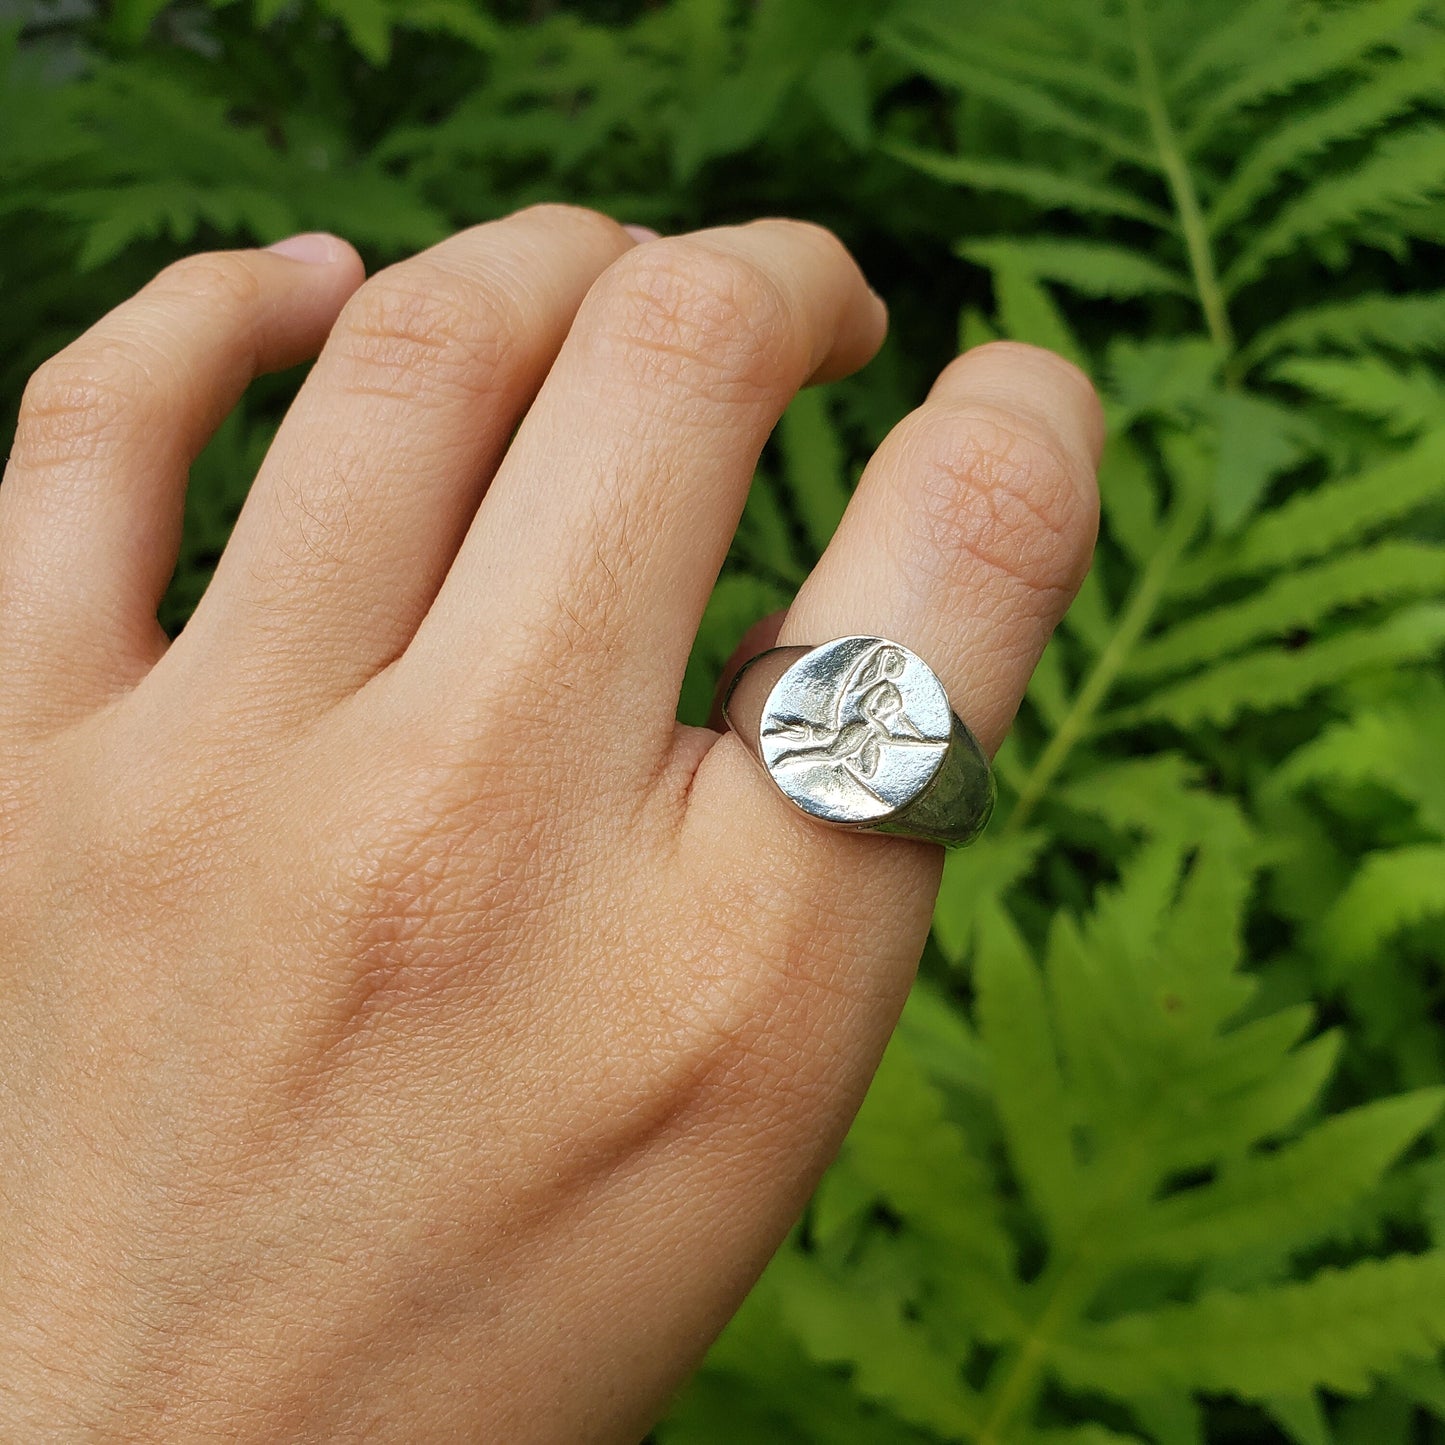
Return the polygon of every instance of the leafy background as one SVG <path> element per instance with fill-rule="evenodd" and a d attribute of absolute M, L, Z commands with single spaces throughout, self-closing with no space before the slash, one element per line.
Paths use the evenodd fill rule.
<path fill-rule="evenodd" d="M 700 719 L 718 666 L 750 620 L 784 602 L 832 531 L 863 459 L 957 346 L 1001 334 L 1057 347 L 1098 378 L 1111 417 L 1098 565 L 1042 665 L 999 764 L 1002 808 L 986 840 L 950 861 L 920 981 L 857 1125 L 799 1227 L 656 1436 L 659 1445 L 777 1442 L 1380 1445 L 1445 1439 L 1445 678 L 1445 85 L 1445 9 L 1438 0 L 682 0 L 564 5 L 440 0 L 80 0 L 0 3 L 0 427 L 34 364 L 181 251 L 331 227 L 381 263 L 533 199 L 561 196 L 670 231 L 766 211 L 807 215 L 839 229 L 893 305 L 893 340 L 862 377 L 800 398 L 768 450 L 698 643 L 682 711 Z M 259 383 L 196 467 L 185 544 L 165 618 L 178 627 L 198 595 L 296 376 Z"/>

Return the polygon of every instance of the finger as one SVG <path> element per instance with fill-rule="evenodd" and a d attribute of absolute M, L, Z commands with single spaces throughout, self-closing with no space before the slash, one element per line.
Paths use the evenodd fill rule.
<path fill-rule="evenodd" d="M 708 726 L 718 733 L 726 731 L 727 725 L 721 709 L 732 681 L 744 663 L 757 654 L 775 646 L 778 634 L 787 615 L 787 608 L 782 608 L 766 615 L 750 625 L 744 632 L 738 644 L 726 661 L 717 680 L 708 719 Z"/>
<path fill-rule="evenodd" d="M 499 652 L 525 660 L 527 674 L 512 691 L 544 693 L 562 677 L 575 704 L 551 723 L 559 731 L 574 717 L 598 748 L 595 709 L 604 698 L 614 740 L 640 760 L 669 744 L 681 678 L 704 604 L 732 537 L 760 449 L 791 397 L 808 379 L 841 375 L 866 362 L 883 338 L 885 311 L 840 243 L 816 226 L 775 220 L 648 242 L 610 268 L 584 302 L 558 361 L 516 437 L 452 572 L 400 672 L 421 667 L 448 696 L 474 700 L 497 674 Z M 468 641 L 485 618 L 494 644 L 485 658 Z"/>
<path fill-rule="evenodd" d="M 256 374 L 288 367 L 316 353 L 347 296 L 361 280 L 361 260 L 347 243 L 333 236 L 294 237 L 274 250 L 203 253 L 178 261 L 39 369 L 26 389 L 0 501 L 0 647 L 24 649 L 27 667 L 10 677 L 43 684 L 58 708 L 94 700 L 135 681 L 165 648 L 154 614 L 176 560 L 188 469 L 198 452 Z"/>
<path fill-rule="evenodd" d="M 835 537 L 793 604 L 778 639 L 782 646 L 855 632 L 882 632 L 918 652 L 938 672 L 958 713 L 992 753 L 1009 728 L 1037 659 L 1087 571 L 1097 530 L 1096 464 L 1103 437 L 1102 413 L 1090 381 L 1076 368 L 1047 350 L 1011 343 L 995 343 L 966 353 L 943 371 L 924 405 L 895 428 L 868 467 Z"/>
<path fill-rule="evenodd" d="M 431 604 L 512 430 L 545 375 L 585 293 L 599 273 L 635 243 L 616 222 L 594 212 L 567 206 L 541 206 L 468 230 L 375 275 L 351 298 L 266 459 L 188 639 L 198 666 L 224 665 L 233 689 L 265 697 L 273 714 L 312 709 L 350 693 L 396 657 Z"/>
<path fill-rule="evenodd" d="M 809 644 L 852 633 L 885 635 L 916 651 L 939 674 L 955 710 L 991 752 L 1003 738 L 1039 656 L 1088 568 L 1098 519 L 1094 472 L 1102 437 L 1102 414 L 1090 384 L 1075 368 L 1046 351 L 998 342 L 967 353 L 944 371 L 925 404 L 892 431 L 868 466 L 832 540 L 786 616 L 777 638 L 780 645 Z M 855 956 L 905 974 L 917 957 L 928 925 L 938 864 L 936 848 L 826 829 L 797 813 L 784 801 L 735 736 L 728 733 L 709 751 L 691 785 L 688 831 L 712 840 L 717 866 L 792 878 L 804 889 L 827 890 L 850 878 Z"/>

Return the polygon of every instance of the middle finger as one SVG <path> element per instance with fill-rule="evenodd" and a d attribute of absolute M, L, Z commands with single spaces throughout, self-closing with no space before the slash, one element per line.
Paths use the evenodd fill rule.
<path fill-rule="evenodd" d="M 431 687 L 467 711 L 472 700 L 500 691 L 499 676 L 519 677 L 555 733 L 574 715 L 590 749 L 612 737 L 646 769 L 671 742 L 682 675 L 704 605 L 730 543 L 762 445 L 791 398 L 805 382 L 843 375 L 866 362 L 883 339 L 887 314 L 843 246 L 828 232 L 806 223 L 771 220 L 643 243 L 613 264 L 589 293 L 539 397 L 523 422 L 436 602 L 393 677 L 404 688 L 421 669 Z M 489 630 L 486 650 L 473 641 L 484 616 Z M 553 705 L 565 695 L 566 717 Z"/>

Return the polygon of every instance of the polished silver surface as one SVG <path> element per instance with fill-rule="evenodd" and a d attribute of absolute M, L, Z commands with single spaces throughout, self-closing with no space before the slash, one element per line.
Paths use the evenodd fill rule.
<path fill-rule="evenodd" d="M 973 841 L 993 810 L 994 786 L 988 763 L 967 727 L 952 712 L 944 688 L 927 664 L 902 644 L 874 636 L 847 636 L 812 647 L 775 648 L 748 661 L 736 677 L 723 704 L 723 715 L 789 802 L 819 821 L 835 826 L 903 834 L 955 846 Z"/>

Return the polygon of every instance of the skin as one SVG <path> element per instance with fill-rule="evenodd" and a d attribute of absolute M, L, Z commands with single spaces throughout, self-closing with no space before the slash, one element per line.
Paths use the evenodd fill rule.
<path fill-rule="evenodd" d="M 334 236 L 180 260 L 46 365 L 28 387 L 0 498 L 0 1414 L 17 1440 L 635 1441 L 661 1412 L 785 1235 L 846 1130 L 901 1008 L 927 929 L 943 854 L 931 844 L 824 829 L 790 809 L 733 736 L 675 722 L 682 668 L 765 438 L 798 387 L 864 365 L 883 338 L 886 313 L 839 242 L 819 228 L 780 219 L 643 242 L 601 215 L 554 205 L 474 228 L 366 280 L 356 252 Z M 873 457 L 832 543 L 786 615 L 763 622 L 742 650 L 862 632 L 891 636 L 927 658 L 984 744 L 995 748 L 1092 552 L 1101 412 L 1086 378 L 1050 353 L 999 342 L 958 358 Z M 154 614 L 174 561 L 189 462 L 253 376 L 319 353 L 191 625 L 169 646 Z"/>

